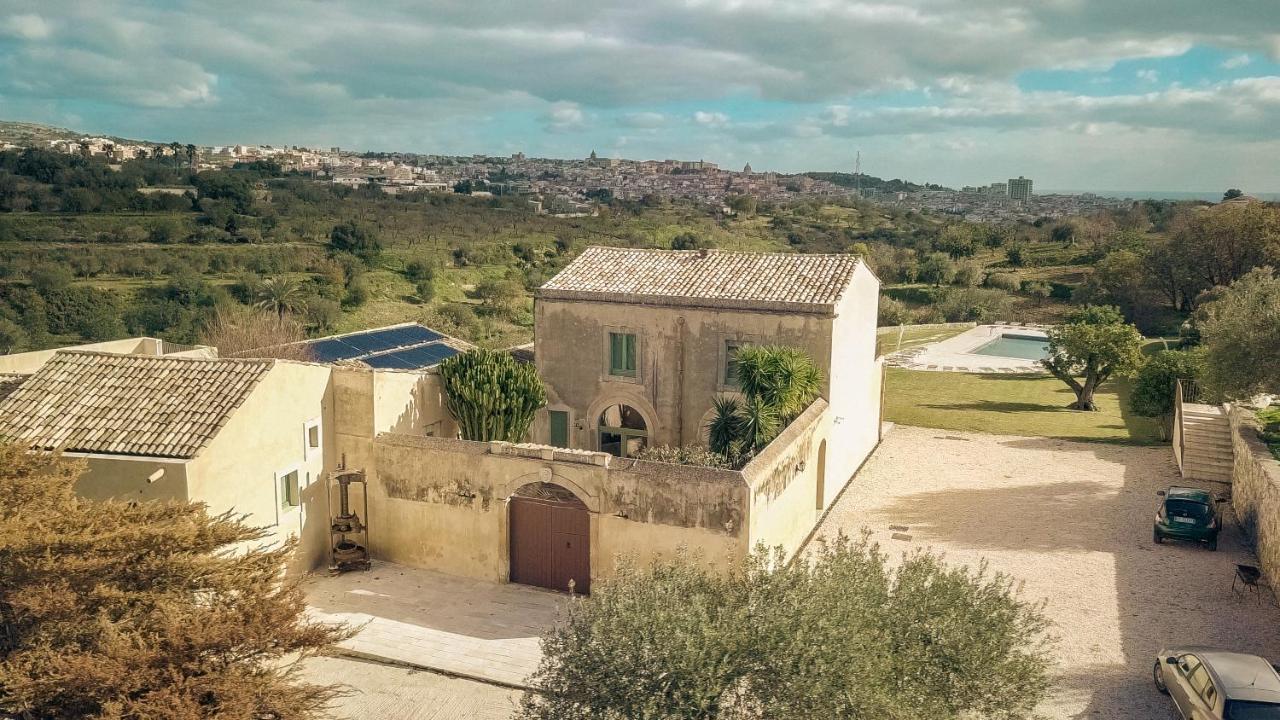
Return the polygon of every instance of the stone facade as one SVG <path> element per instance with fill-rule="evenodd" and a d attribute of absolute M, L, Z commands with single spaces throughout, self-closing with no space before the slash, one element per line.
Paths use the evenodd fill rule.
<path fill-rule="evenodd" d="M 1232 476 L 1232 504 L 1236 517 L 1248 536 L 1253 539 L 1261 570 L 1273 587 L 1280 587 L 1280 464 L 1258 436 L 1259 424 L 1253 410 L 1237 406 L 1230 409 L 1229 415 L 1235 460 Z"/>

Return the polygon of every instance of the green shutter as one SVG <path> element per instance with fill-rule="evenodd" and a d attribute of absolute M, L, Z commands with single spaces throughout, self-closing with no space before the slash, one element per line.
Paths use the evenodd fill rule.
<path fill-rule="evenodd" d="M 736 355 L 740 347 L 737 343 L 726 343 L 726 361 L 724 377 L 724 385 L 729 386 L 738 386 L 738 377 Z"/>
<path fill-rule="evenodd" d="M 635 334 L 610 333 L 610 354 L 609 371 L 611 375 L 634 377 L 636 373 L 635 342 Z"/>
<path fill-rule="evenodd" d="M 550 420 L 550 444 L 557 447 L 565 448 L 569 447 L 568 436 L 568 426 L 569 416 L 568 412 L 553 410 L 549 412 Z"/>

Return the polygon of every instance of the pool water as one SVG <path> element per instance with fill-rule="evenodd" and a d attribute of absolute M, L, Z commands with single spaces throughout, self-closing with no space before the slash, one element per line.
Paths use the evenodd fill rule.
<path fill-rule="evenodd" d="M 994 339 L 971 351 L 972 354 L 1032 360 L 1041 360 L 1047 357 L 1048 343 L 1046 337 L 1025 335 L 1003 334 L 999 337 Z"/>

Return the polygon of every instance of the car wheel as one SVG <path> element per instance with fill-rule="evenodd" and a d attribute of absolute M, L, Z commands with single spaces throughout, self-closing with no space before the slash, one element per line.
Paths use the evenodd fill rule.
<path fill-rule="evenodd" d="M 1218 541 L 1216 537 L 1206 542 L 1208 551 L 1216 551 L 1218 546 Z"/>
<path fill-rule="evenodd" d="M 1154 543 L 1159 544 L 1163 543 L 1163 537 L 1158 529 L 1153 529 L 1153 539 Z"/>
<path fill-rule="evenodd" d="M 1153 667 L 1153 679 L 1157 690 L 1161 693 L 1166 695 L 1170 694 L 1163 678 L 1161 663 L 1157 660 Z"/>

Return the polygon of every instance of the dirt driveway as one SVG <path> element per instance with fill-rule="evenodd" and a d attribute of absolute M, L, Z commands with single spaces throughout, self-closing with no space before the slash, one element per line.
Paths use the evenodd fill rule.
<path fill-rule="evenodd" d="M 1251 562 L 1231 521 L 1216 553 L 1188 544 L 1153 545 L 1151 531 L 1158 490 L 1179 481 L 1169 448 L 1135 447 L 901 427 L 894 429 L 824 520 L 818 534 L 855 533 L 865 526 L 891 554 L 929 545 L 953 562 L 971 564 L 987 557 L 992 567 L 1024 580 L 1026 597 L 1047 600 L 1047 612 L 1056 625 L 1058 663 L 1053 694 L 1041 709 L 1048 717 L 1132 720 L 1175 717 L 1171 704 L 1153 689 L 1149 677 L 1154 655 L 1164 645 L 1210 645 L 1250 652 L 1280 661 L 1280 611 L 1266 602 L 1236 598 L 1231 590 L 1235 562 Z M 907 526 L 910 540 L 892 540 L 889 525 Z"/>

